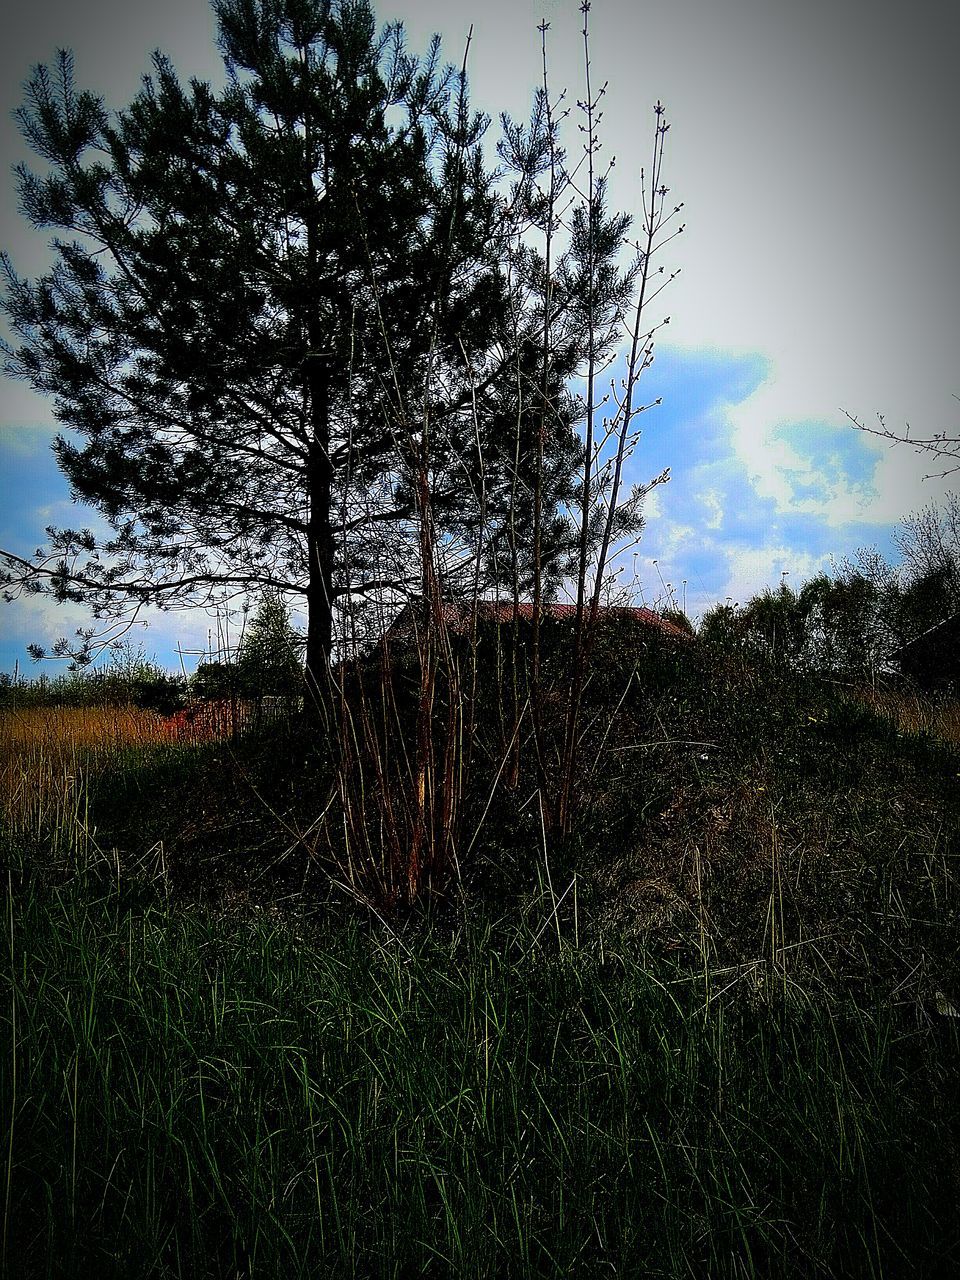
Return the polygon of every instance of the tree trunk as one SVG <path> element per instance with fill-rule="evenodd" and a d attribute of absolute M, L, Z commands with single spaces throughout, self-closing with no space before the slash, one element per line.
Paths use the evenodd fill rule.
<path fill-rule="evenodd" d="M 330 407 L 334 356 L 328 345 L 319 300 L 326 293 L 320 241 L 318 208 L 313 185 L 319 157 L 315 147 L 315 127 L 309 99 L 309 75 L 303 80 L 308 96 L 304 111 L 304 155 L 306 163 L 303 187 L 307 248 L 308 307 L 305 318 L 308 349 L 304 360 L 309 396 L 310 440 L 307 464 L 308 533 L 307 644 L 305 665 L 306 705 L 320 715 L 328 689 L 330 661 L 333 647 L 333 579 L 335 544 L 331 526 L 333 473 L 330 451 Z M 331 184 L 328 151 L 324 151 L 324 188 L 329 193 Z"/>
<path fill-rule="evenodd" d="M 308 579 L 307 592 L 308 618 L 305 674 L 308 700 L 317 705 L 326 689 L 333 644 L 333 593 L 334 541 L 331 524 L 333 470 L 329 454 L 330 434 L 330 383 L 329 354 L 319 349 L 322 340 L 319 325 L 310 324 L 310 351 L 307 358 L 311 408 L 311 439 L 307 480 L 309 510 L 308 519 Z"/>

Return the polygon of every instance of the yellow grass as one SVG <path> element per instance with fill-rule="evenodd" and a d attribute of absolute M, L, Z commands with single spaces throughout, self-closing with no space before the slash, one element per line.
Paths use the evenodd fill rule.
<path fill-rule="evenodd" d="M 132 707 L 97 706 L 85 707 L 59 707 L 55 706 L 0 710 L 0 747 L 5 753 L 10 750 L 74 751 L 79 748 L 100 753 L 111 753 L 119 748 L 135 745 L 149 745 L 171 742 L 170 720 L 154 712 Z"/>
<path fill-rule="evenodd" d="M 854 691 L 854 696 L 859 700 L 894 722 L 901 733 L 916 735 L 925 733 L 960 746 L 960 702 L 956 699 L 926 697 L 917 693 L 904 693 L 863 687 Z"/>
<path fill-rule="evenodd" d="M 0 710 L 0 813 L 14 835 L 43 835 L 71 849 L 89 836 L 86 809 L 86 781 L 118 757 L 120 753 L 185 742 L 198 742 L 217 735 L 218 727 L 180 717 L 168 717 L 135 707 L 94 706 L 86 707 L 40 707 Z"/>

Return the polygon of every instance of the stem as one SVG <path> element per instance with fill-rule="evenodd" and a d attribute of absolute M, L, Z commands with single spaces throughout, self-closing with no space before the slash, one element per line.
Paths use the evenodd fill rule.
<path fill-rule="evenodd" d="M 586 150 L 588 167 L 587 203 L 588 225 L 587 266 L 587 291 L 588 361 L 583 480 L 577 585 L 577 605 L 570 703 L 568 709 L 564 750 L 564 763 L 559 802 L 559 818 L 561 831 L 569 833 L 571 816 L 573 781 L 576 766 L 577 732 L 586 658 L 584 642 L 586 584 L 593 453 L 594 443 L 593 425 L 596 355 L 595 280 L 596 195 L 594 169 L 594 154 L 596 143 L 594 123 L 594 104 L 591 92 L 589 44 L 589 0 L 585 0 L 580 9 L 584 18 L 583 33 L 586 94 L 584 106 L 587 117 L 587 135 Z"/>

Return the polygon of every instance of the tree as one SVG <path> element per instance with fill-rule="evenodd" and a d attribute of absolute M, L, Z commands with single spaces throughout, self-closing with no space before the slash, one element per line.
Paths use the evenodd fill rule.
<path fill-rule="evenodd" d="M 237 656 L 237 668 L 240 687 L 244 692 L 257 696 L 281 696 L 301 693 L 303 683 L 303 668 L 299 657 L 303 638 L 292 626 L 288 609 L 279 597 L 265 597 L 245 627 Z"/>
<path fill-rule="evenodd" d="M 823 572 L 802 586 L 798 596 L 804 610 L 806 661 L 819 672 L 858 677 L 874 675 L 892 647 L 885 606 L 892 589 L 892 579 L 888 568 L 880 558 L 861 553 L 859 565 L 844 563 L 833 578 Z"/>
<path fill-rule="evenodd" d="M 753 647 L 769 656 L 778 665 L 795 670 L 805 664 L 807 644 L 807 623 L 809 605 L 802 592 L 798 594 L 782 580 L 776 591 L 766 588 L 746 604 L 740 612 L 744 633 Z"/>
<path fill-rule="evenodd" d="M 960 605 L 960 499 L 951 495 L 943 511 L 932 505 L 904 519 L 893 537 L 903 561 L 894 567 L 876 550 L 860 549 L 852 559 L 844 558 L 830 575 L 821 572 L 794 592 L 783 583 L 777 592 L 766 589 L 743 606 L 718 605 L 704 615 L 699 634 L 705 641 L 723 649 L 763 654 L 790 668 L 857 679 L 876 677 L 897 649 L 955 613 Z"/>
<path fill-rule="evenodd" d="M 34 72 L 19 119 L 25 136 L 49 172 L 19 171 L 21 204 L 34 226 L 57 230 L 55 267 L 37 280 L 24 280 L 4 255 L 5 309 L 19 344 L 7 349 L 7 371 L 55 398 L 57 419 L 73 434 L 58 437 L 55 454 L 75 493 L 106 517 L 113 534 L 100 541 L 88 530 L 49 530 L 50 549 L 32 563 L 6 554 L 8 593 L 34 589 L 90 604 L 97 618 L 123 618 L 150 602 L 166 609 L 268 592 L 305 604 L 307 678 L 318 688 L 334 645 L 335 608 L 346 600 L 409 587 L 418 575 L 409 539 L 396 534 L 423 515 L 415 481 L 430 426 L 431 534 L 478 528 L 464 512 L 464 486 L 451 461 L 473 448 L 486 457 L 488 488 L 504 475 L 495 441 L 497 376 L 510 362 L 495 350 L 506 305 L 494 197 L 479 145 L 486 121 L 469 110 L 464 75 L 440 68 L 438 39 L 422 63 L 406 53 L 399 24 L 376 35 L 373 14 L 363 0 L 215 0 L 228 85 L 221 94 L 197 80 L 184 87 L 161 55 L 132 105 L 111 118 L 101 99 L 75 88 L 70 55 Z"/>
<path fill-rule="evenodd" d="M 860 419 L 844 410 L 845 415 L 856 429 L 894 444 L 905 444 L 911 446 L 916 453 L 929 455 L 946 463 L 944 470 L 925 477 L 924 479 L 943 478 L 960 470 L 960 436 L 954 435 L 945 430 L 924 437 L 912 435 L 909 423 L 901 435 L 888 427 L 884 415 L 877 414 L 877 427 L 869 426 Z"/>
<path fill-rule="evenodd" d="M 838 653 L 844 655 L 847 669 L 872 672 L 884 664 L 894 651 L 960 610 L 960 498 L 950 494 L 943 510 L 932 504 L 904 518 L 893 536 L 901 561 L 894 566 L 875 550 L 860 549 L 853 562 L 844 560 L 824 597 L 826 608 L 820 615 Z"/>
<path fill-rule="evenodd" d="M 938 578 L 942 583 L 944 613 L 960 609 L 960 494 L 952 493 L 947 495 L 943 509 L 932 503 L 905 518 L 895 536 L 895 543 L 902 557 L 903 564 L 913 578 Z"/>

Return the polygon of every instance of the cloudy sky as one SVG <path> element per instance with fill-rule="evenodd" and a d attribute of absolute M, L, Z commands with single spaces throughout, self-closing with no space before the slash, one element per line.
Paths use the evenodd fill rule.
<path fill-rule="evenodd" d="M 853 429 L 842 411 L 925 435 L 944 429 L 960 433 L 960 258 L 954 233 L 960 200 L 960 78 L 955 67 L 960 10 L 943 0 L 919 0 L 909 8 L 883 0 L 676 0 L 664 5 L 594 0 L 590 15 L 594 83 L 605 80 L 604 153 L 616 156 L 611 193 L 621 207 L 638 208 L 638 170 L 648 155 L 653 103 L 662 98 L 671 123 L 665 175 L 688 226 L 663 261 L 682 272 L 661 300 L 670 319 L 643 399 L 664 398 L 649 415 L 630 479 L 644 481 L 670 465 L 673 479 L 653 498 L 635 568 L 646 600 L 655 600 L 670 582 L 693 616 L 726 597 L 742 601 L 786 572 L 796 584 L 864 545 L 889 552 L 897 520 L 942 495 L 958 478 L 924 480 L 934 461 L 903 447 L 892 449 Z M 204 0 L 85 0 L 35 0 L 6 22 L 0 61 L 0 240 L 24 274 L 44 266 L 44 241 L 18 217 L 9 166 L 27 155 L 11 117 L 30 67 L 66 45 L 75 51 L 78 82 L 119 107 L 131 100 L 154 47 L 169 53 L 184 77 L 219 78 L 213 19 Z M 582 15 L 570 0 L 401 0 L 378 16 L 404 19 L 414 51 L 439 31 L 449 60 L 459 63 L 471 23 L 470 78 L 475 107 L 525 117 L 540 70 L 539 22 L 546 17 L 554 91 L 582 97 Z M 0 387 L 0 547 L 29 552 L 42 542 L 45 524 L 82 522 L 48 452 L 53 430 L 48 404 L 7 379 Z M 85 621 L 80 613 L 32 602 L 0 605 L 0 670 L 10 670 L 30 640 L 48 641 Z M 166 617 L 143 636 L 147 651 L 169 664 L 178 637 L 189 648 L 204 642 L 210 620 Z"/>

